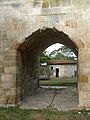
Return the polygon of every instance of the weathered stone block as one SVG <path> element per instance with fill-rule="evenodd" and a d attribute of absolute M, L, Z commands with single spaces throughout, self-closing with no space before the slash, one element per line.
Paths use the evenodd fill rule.
<path fill-rule="evenodd" d="M 88 67 L 84 67 L 86 66 L 80 68 L 79 70 L 81 74 L 89 74 L 90 72 L 90 68 L 88 64 Z"/>
<path fill-rule="evenodd" d="M 88 83 L 88 75 L 79 75 L 79 79 L 80 83 Z"/>
<path fill-rule="evenodd" d="M 15 61 L 11 61 L 10 63 L 9 61 L 9 66 L 17 66 L 17 62 Z M 6 65 L 6 67 L 7 67 L 7 66 Z"/>
<path fill-rule="evenodd" d="M 17 90 L 17 95 L 21 95 L 21 86 L 19 86 L 15 89 L 17 89 L 16 92 Z"/>
<path fill-rule="evenodd" d="M 0 97 L 2 94 L 2 88 L 0 88 Z"/>
<path fill-rule="evenodd" d="M 16 95 L 12 95 L 14 96 L 10 96 L 10 101 L 9 99 L 10 103 L 11 104 L 16 104 Z"/>
<path fill-rule="evenodd" d="M 9 56 L 4 56 L 4 60 L 7 61 L 16 61 L 16 56 L 11 55 Z"/>
<path fill-rule="evenodd" d="M 14 88 L 11 88 L 10 92 L 11 96 L 15 96 L 16 94 L 16 87 L 12 87 Z"/>
<path fill-rule="evenodd" d="M 0 64 L 1 67 L 9 67 L 10 62 L 8 61 L 1 61 Z"/>
<path fill-rule="evenodd" d="M 0 54 L 0 61 L 3 61 L 4 60 L 4 56 L 1 56 Z"/>
<path fill-rule="evenodd" d="M 66 27 L 67 26 L 71 28 L 77 28 L 77 23 L 73 21 L 67 21 L 66 23 Z"/>
<path fill-rule="evenodd" d="M 10 30 L 13 30 L 14 29 L 14 25 L 12 19 L 13 18 L 8 17 L 6 19 L 5 17 L 4 24 L 4 30 L 8 30 L 6 31 Z"/>
<path fill-rule="evenodd" d="M 0 67 L 0 73 L 4 73 L 4 67 Z"/>
<path fill-rule="evenodd" d="M 2 99 L 3 99 L 2 95 L 0 95 L 0 103 L 2 103 Z"/>
<path fill-rule="evenodd" d="M 11 81 L 12 81 L 13 75 L 11 74 L 2 74 L 1 76 L 1 80 L 4 82 L 8 81 L 6 82 Z"/>
<path fill-rule="evenodd" d="M 80 90 L 85 91 L 90 91 L 90 84 L 88 83 L 80 83 Z"/>
<path fill-rule="evenodd" d="M 50 0 L 50 6 L 53 7 L 59 7 L 60 5 L 60 0 Z"/>
<path fill-rule="evenodd" d="M 8 67 L 4 68 L 4 72 L 7 73 L 11 74 L 9 73 L 13 74 L 16 74 L 17 70 L 16 66 L 10 66 L 12 67 Z"/>
<path fill-rule="evenodd" d="M 9 82 L 11 81 L 7 82 L 8 81 L 2 83 L 2 88 L 3 88 L 6 89 L 4 88 L 8 89 L 16 86 L 16 81 Z"/>
<path fill-rule="evenodd" d="M 48 8 L 49 6 L 49 2 L 48 1 L 44 1 L 43 3 L 42 1 L 42 8 Z"/>

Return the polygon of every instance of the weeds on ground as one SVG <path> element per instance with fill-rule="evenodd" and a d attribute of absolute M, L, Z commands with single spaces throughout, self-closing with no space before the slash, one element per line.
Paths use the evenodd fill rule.
<path fill-rule="evenodd" d="M 35 110 L 31 109 L 29 110 L 25 110 L 18 108 L 10 107 L 8 108 L 0 108 L 0 120 L 90 120 L 90 111 L 83 110 L 79 111 L 65 111 L 67 112 L 54 111 L 47 109 L 39 110 Z"/>

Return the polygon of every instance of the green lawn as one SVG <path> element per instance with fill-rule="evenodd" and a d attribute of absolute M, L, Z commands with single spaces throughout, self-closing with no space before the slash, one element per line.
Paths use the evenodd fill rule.
<path fill-rule="evenodd" d="M 43 110 L 21 110 L 23 109 L 8 107 L 10 108 L 0 108 L 0 120 L 90 120 L 90 111 L 85 111 L 79 112 L 79 113 L 78 115 L 78 111 L 74 111 L 62 112 L 57 111 Z"/>
<path fill-rule="evenodd" d="M 53 78 L 55 79 L 45 80 L 40 80 L 39 84 L 41 85 L 39 86 L 68 86 L 77 85 L 77 79 L 75 78 Z"/>

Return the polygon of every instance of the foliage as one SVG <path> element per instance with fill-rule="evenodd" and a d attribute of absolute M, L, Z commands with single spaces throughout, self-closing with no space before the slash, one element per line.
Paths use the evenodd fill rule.
<path fill-rule="evenodd" d="M 53 60 L 67 60 L 67 57 L 65 56 L 61 53 L 58 53 L 54 56 L 50 58 Z M 51 54 L 52 54 L 52 53 L 51 52 Z"/>
<path fill-rule="evenodd" d="M 43 79 L 44 76 L 44 80 L 46 77 L 46 79 L 50 79 L 51 74 L 52 76 L 52 71 L 50 70 L 48 66 L 41 66 L 40 69 L 40 79 Z"/>
<path fill-rule="evenodd" d="M 51 59 L 46 53 L 46 51 L 44 51 L 40 56 L 40 63 L 47 63 L 47 61 Z"/>
<path fill-rule="evenodd" d="M 48 60 L 75 60 L 76 58 L 75 54 L 71 51 L 72 50 L 67 47 L 63 45 L 62 47 L 57 50 L 52 51 L 49 55 L 47 55 L 47 51 L 44 51 L 40 56 L 40 63 L 47 63 Z"/>
<path fill-rule="evenodd" d="M 74 56 L 75 56 L 71 49 L 66 46 L 63 45 L 62 47 L 57 50 L 60 52 L 65 56 L 66 56 L 67 59 L 74 60 Z"/>
<path fill-rule="evenodd" d="M 60 52 L 58 51 L 60 50 L 55 50 L 53 51 L 49 54 L 49 55 L 51 59 L 56 60 L 60 59 L 61 60 L 68 59 Z"/>
<path fill-rule="evenodd" d="M 65 59 L 70 60 L 74 60 L 75 59 L 75 55 L 74 54 L 71 50 L 72 49 L 70 49 L 66 46 L 63 45 L 62 47 L 57 50 L 52 51 L 50 54 L 50 55 L 52 58 L 52 59 L 56 59 L 56 60 L 58 59 L 63 60 L 67 60 Z M 52 57 L 52 56 L 53 56 L 54 57 Z"/>

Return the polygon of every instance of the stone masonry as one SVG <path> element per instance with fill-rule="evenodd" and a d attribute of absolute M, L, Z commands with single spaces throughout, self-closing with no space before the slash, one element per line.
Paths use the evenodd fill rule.
<path fill-rule="evenodd" d="M 73 50 L 78 57 L 78 83 L 79 103 L 79 107 L 81 108 L 85 107 L 86 108 L 90 108 L 90 0 L 0 0 L 0 105 L 12 105 L 14 106 L 18 104 L 22 101 L 22 97 L 32 94 L 38 86 L 39 66 L 39 56 L 41 52 L 49 46 L 55 43 L 61 43 L 67 46 Z"/>

